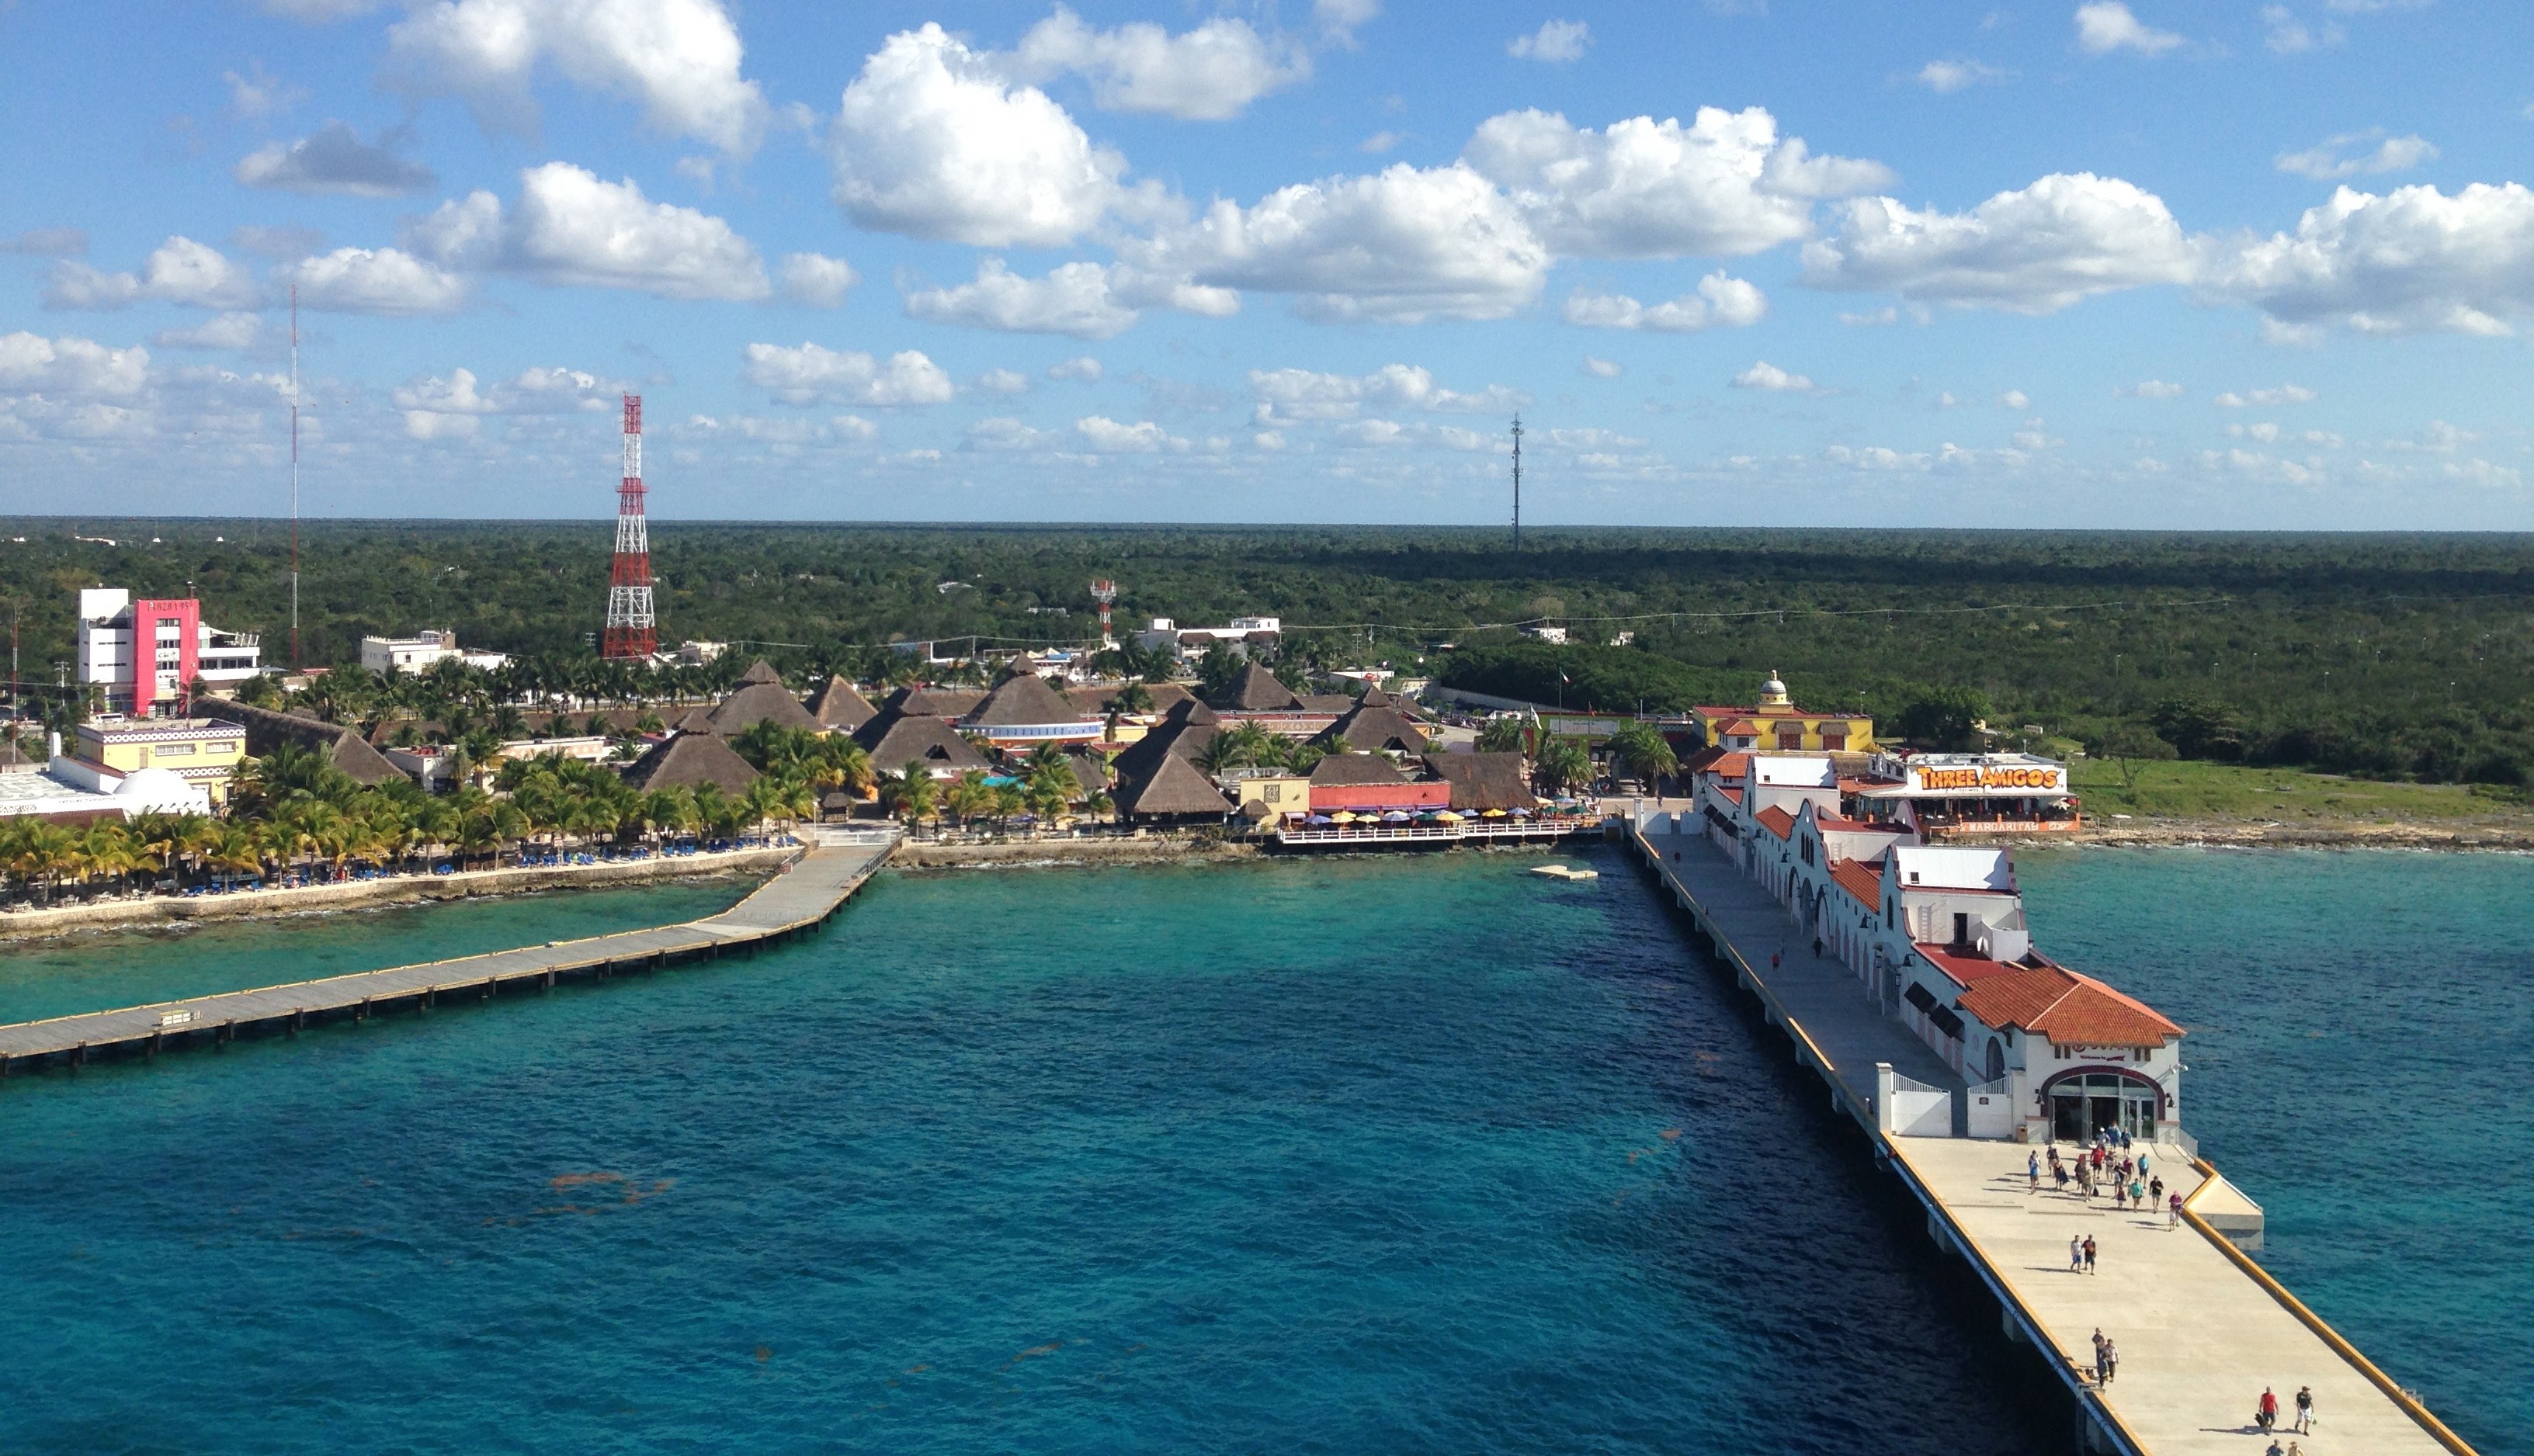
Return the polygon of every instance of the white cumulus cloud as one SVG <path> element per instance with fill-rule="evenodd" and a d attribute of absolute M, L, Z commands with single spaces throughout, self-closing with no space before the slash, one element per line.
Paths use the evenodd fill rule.
<path fill-rule="evenodd" d="M 2388 137 L 2381 127 L 2362 132 L 2337 135 L 2309 149 L 2281 154 L 2273 159 L 2276 170 L 2323 181 L 2337 181 L 2363 175 L 2377 175 L 2410 169 L 2441 154 L 2435 146 L 2419 136 Z M 2369 143 L 2378 144 L 2371 149 L 2351 149 Z"/>
<path fill-rule="evenodd" d="M 400 250 L 344 248 L 324 256 L 304 259 L 276 272 L 278 281 L 297 283 L 301 306 L 316 311 L 399 317 L 447 314 L 462 310 L 471 298 L 471 287 L 467 279 Z"/>
<path fill-rule="evenodd" d="M 150 253 L 139 272 L 105 272 L 80 262 L 57 263 L 44 292 L 43 305 L 55 309 L 114 310 L 139 301 L 151 301 L 220 310 L 255 308 L 262 294 L 249 268 L 207 245 L 176 234 Z"/>
<path fill-rule="evenodd" d="M 1170 436 L 1159 424 L 1149 421 L 1125 424 L 1096 414 L 1075 421 L 1075 431 L 1093 449 L 1105 453 L 1147 453 L 1165 450 L 1182 451 L 1188 448 L 1187 439 Z"/>
<path fill-rule="evenodd" d="M 1686 128 L 1676 119 L 1632 118 L 1599 130 L 1574 127 L 1561 115 L 1534 110 L 1502 113 L 1481 123 L 1464 151 L 1465 163 L 1505 190 L 1533 230 L 1563 256 L 1616 259 L 1746 255 L 1800 238 L 1809 228 L 1812 201 L 1887 186 L 1892 174 L 1877 162 L 1812 155 L 1800 138 L 1779 139 L 1775 118 L 1762 107 L 1733 112 L 1706 106 Z"/>
<path fill-rule="evenodd" d="M 2226 391 L 2214 396 L 2212 402 L 2222 408 L 2241 408 L 2253 405 L 2267 406 L 2308 403 L 2319 397 L 2316 390 L 2289 382 L 2273 388 L 2260 388 L 2247 391 Z"/>
<path fill-rule="evenodd" d="M 1817 387 L 1811 378 L 1789 372 L 1763 361 L 1757 361 L 1754 365 L 1734 377 L 1731 381 L 1733 387 L 1754 390 L 1780 392 L 1812 392 Z"/>
<path fill-rule="evenodd" d="M 883 407 L 942 403 L 952 397 L 953 387 L 947 375 L 921 351 L 901 351 L 882 361 L 861 351 L 833 351 L 812 342 L 789 347 L 760 342 L 748 344 L 743 352 L 743 379 L 784 403 L 810 404 L 823 401 Z"/>
<path fill-rule="evenodd" d="M 149 381 L 149 350 L 138 346 L 116 349 L 83 337 L 48 338 L 23 330 L 0 335 L 0 389 L 20 390 L 71 398 L 125 397 L 142 393 Z"/>
<path fill-rule="evenodd" d="M 778 271 L 782 296 L 791 302 L 807 307 L 831 308 L 840 306 L 859 276 L 846 261 L 814 253 L 795 253 L 784 256 Z"/>
<path fill-rule="evenodd" d="M 1581 363 L 1580 367 L 1583 373 L 1599 379 L 1610 379 L 1619 377 L 1623 372 L 1623 367 L 1619 363 L 1592 356 L 1586 356 Z"/>
<path fill-rule="evenodd" d="M 2021 389 L 2011 389 L 1997 394 L 1995 402 L 1999 407 L 2019 412 L 2026 410 L 2030 407 L 2029 397 Z"/>
<path fill-rule="evenodd" d="M 1106 266 L 1084 261 L 1062 264 L 1041 279 L 1010 273 L 999 258 L 981 260 L 975 281 L 951 287 L 921 290 L 906 295 L 904 308 L 909 317 L 935 321 L 1021 332 L 1060 333 L 1088 339 L 1108 339 L 1132 325 L 1139 315 L 1113 298 Z"/>
<path fill-rule="evenodd" d="M 2182 36 L 2173 32 L 2155 29 L 2141 22 L 2123 0 L 2096 0 L 2080 6 L 2074 15 L 2079 45 L 2090 54 L 2103 55 L 2126 50 L 2148 56 L 2160 55 L 2184 44 Z"/>
<path fill-rule="evenodd" d="M 1838 290 L 1883 289 L 1913 299 L 2039 314 L 2060 310 L 2089 295 L 2152 283 L 2185 281 L 2193 272 L 2193 252 L 2162 200 L 2121 179 L 2080 173 L 2047 175 L 2022 190 L 2000 193 L 1963 214 L 1912 209 L 1889 197 L 1854 200 L 1841 209 L 1832 230 L 1803 248 L 1803 281 L 1814 287 Z"/>
<path fill-rule="evenodd" d="M 2534 309 L 2534 193 L 2521 184 L 2471 184 L 2450 197 L 2430 186 L 2402 187 L 2383 197 L 2340 187 L 2329 201 L 2304 212 L 2295 231 L 2213 249 L 2200 276 L 2204 295 L 2253 306 L 2290 330 L 2336 325 L 2367 334 L 2434 330 L 2499 335 L 2514 331 L 2509 320 Z"/>
<path fill-rule="evenodd" d="M 1151 22 L 1133 22 L 1106 31 L 1087 25 L 1071 10 L 1061 5 L 1028 31 L 1001 67 L 1015 82 L 1044 82 L 1070 71 L 1088 81 L 1095 104 L 1105 110 L 1156 113 L 1188 120 L 1219 120 L 1237 116 L 1254 100 L 1310 77 L 1308 53 L 1294 44 L 1264 38 L 1243 19 L 1220 16 L 1176 36 Z"/>
<path fill-rule="evenodd" d="M 1028 392 L 1032 382 L 1026 375 L 1009 369 L 996 368 L 980 375 L 974 382 L 975 387 L 993 393 L 1016 395 Z"/>
<path fill-rule="evenodd" d="M 1055 380 L 1097 381 L 1103 378 L 1104 369 L 1100 359 L 1083 356 L 1059 362 L 1047 370 L 1047 377 Z"/>
<path fill-rule="evenodd" d="M 1930 61 L 1913 77 L 1919 84 L 1939 93 L 1951 93 L 1977 85 L 2005 80 L 2007 72 L 1971 59 Z"/>
<path fill-rule="evenodd" d="M 736 24 L 719 0 L 418 0 L 405 19 L 391 27 L 384 80 L 409 95 L 459 95 L 487 129 L 526 132 L 538 117 L 529 87 L 537 64 L 547 61 L 574 84 L 630 97 L 642 105 L 647 124 L 661 133 L 697 139 L 736 155 L 754 148 L 767 112 L 758 85 L 741 76 L 744 49 Z"/>
<path fill-rule="evenodd" d="M 1093 226 L 1122 198 L 1123 155 L 1095 146 L 1062 107 L 1035 87 L 1012 85 L 994 62 L 929 23 L 919 29 L 891 34 L 846 89 L 830 140 L 835 201 L 860 227 L 983 246 L 1059 247 Z"/>
<path fill-rule="evenodd" d="M 2264 45 L 2277 54 L 2294 54 L 2344 44 L 2346 31 L 2336 24 L 2326 23 L 2318 29 L 2305 24 L 2288 6 L 2274 4 L 2263 7 L 2261 13 L 2265 29 Z"/>
<path fill-rule="evenodd" d="M 1500 319 L 1537 298 L 1551 257 L 1510 202 L 1475 170 L 1461 164 L 1421 170 L 1402 163 L 1370 176 L 1337 177 L 1286 187 L 1247 207 L 1220 199 L 1196 218 L 1120 249 L 1128 260 L 1155 276 L 1214 288 L 1293 294 L 1305 317 L 1416 322 L 1430 318 Z"/>
<path fill-rule="evenodd" d="M 1543 23 L 1537 31 L 1517 37 L 1508 44 L 1507 53 L 1513 57 L 1554 63 L 1572 62 L 1582 59 L 1592 39 L 1589 26 L 1584 22 L 1552 19 Z"/>
<path fill-rule="evenodd" d="M 1430 371 L 1420 367 L 1392 364 L 1363 377 L 1291 369 L 1249 371 L 1248 379 L 1257 404 L 1253 423 L 1262 426 L 1295 421 L 1349 420 L 1358 418 L 1367 406 L 1389 410 L 1505 413 L 1529 402 L 1527 395 L 1497 384 L 1473 392 L 1457 392 L 1437 384 Z"/>
<path fill-rule="evenodd" d="M 2186 391 L 2182 384 L 2163 380 L 2149 379 L 2131 385 L 2121 386 L 2115 390 L 2115 395 L 2146 399 L 2164 399 L 2178 397 Z"/>
<path fill-rule="evenodd" d="M 772 292 L 757 250 L 724 220 L 692 208 L 648 201 L 634 180 L 611 183 L 570 163 L 552 162 L 521 172 L 519 197 L 506 212 L 492 193 L 479 190 L 407 224 L 402 240 L 411 252 L 448 266 L 509 272 L 539 283 L 635 289 L 674 299 L 759 300 Z"/>
<path fill-rule="evenodd" d="M 255 313 L 235 312 L 214 316 L 195 325 L 174 327 L 158 330 L 151 335 L 151 342 L 163 347 L 211 350 L 241 350 L 254 347 L 263 337 L 264 319 Z"/>
<path fill-rule="evenodd" d="M 1693 332 L 1713 326 L 1748 326 L 1758 322 L 1767 313 L 1767 301 L 1761 290 L 1746 280 L 1729 277 L 1720 269 L 1704 277 L 1693 292 L 1649 307 L 1628 296 L 1586 293 L 1580 290 L 1563 305 L 1562 316 L 1566 322 L 1586 326 L 1675 332 Z"/>

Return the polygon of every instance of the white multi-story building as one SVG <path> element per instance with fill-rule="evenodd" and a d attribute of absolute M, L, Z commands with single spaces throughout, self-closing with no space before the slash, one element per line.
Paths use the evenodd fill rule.
<path fill-rule="evenodd" d="M 1152 617 L 1148 628 L 1135 634 L 1138 644 L 1148 650 L 1166 650 L 1181 658 L 1200 655 L 1218 643 L 1244 657 L 1252 646 L 1273 650 L 1281 640 L 1281 618 L 1274 616 L 1239 616 L 1221 626 L 1181 626 L 1171 617 Z"/>
<path fill-rule="evenodd" d="M 90 588 L 78 592 L 76 638 L 79 683 L 102 686 L 109 711 L 144 715 L 174 710 L 202 686 L 220 687 L 245 681 L 261 672 L 259 634 L 223 631 L 202 621 L 198 599 L 134 599 L 126 589 Z M 148 633 L 148 651 L 136 650 L 136 630 Z"/>
<path fill-rule="evenodd" d="M 1916 823 L 1844 818 L 1840 798 L 1858 799 L 1859 784 L 1836 779 L 1824 755 L 1724 754 L 1694 776 L 1694 799 L 1712 840 L 1785 906 L 1799 935 L 1855 973 L 1862 994 L 1905 1025 L 1971 1083 L 1971 1135 L 2081 1141 L 2109 1127 L 2151 1140 L 2178 1135 L 2182 1029 L 2149 1007 L 2036 951 L 2009 856 L 2005 849 L 1926 844 Z"/>
<path fill-rule="evenodd" d="M 426 629 L 409 638 L 363 636 L 361 648 L 361 665 L 366 670 L 383 675 L 403 671 L 419 673 L 441 661 L 454 660 L 485 670 L 498 670 L 510 661 L 505 654 L 484 651 L 468 652 L 459 647 L 454 631 Z"/>

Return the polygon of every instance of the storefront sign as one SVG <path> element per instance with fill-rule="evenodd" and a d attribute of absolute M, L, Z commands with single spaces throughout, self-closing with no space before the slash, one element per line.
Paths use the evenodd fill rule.
<path fill-rule="evenodd" d="M 2003 766 L 1936 767 L 1913 766 L 1909 771 L 1914 790 L 1922 792 L 1961 792 L 1991 793 L 2004 792 L 2056 793 L 2065 792 L 2065 771 L 2057 766 Z"/>

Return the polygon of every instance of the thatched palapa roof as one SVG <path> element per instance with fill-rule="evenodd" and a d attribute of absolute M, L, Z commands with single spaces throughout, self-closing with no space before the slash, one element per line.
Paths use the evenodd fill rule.
<path fill-rule="evenodd" d="M 1409 782 L 1408 777 L 1385 755 L 1374 753 L 1333 753 L 1321 758 L 1308 775 L 1314 786 L 1395 786 Z"/>
<path fill-rule="evenodd" d="M 765 660 L 759 659 L 737 680 L 742 686 L 764 684 L 782 686 L 781 674 Z"/>
<path fill-rule="evenodd" d="M 710 731 L 726 736 L 736 735 L 768 719 L 785 728 L 816 729 L 816 722 L 780 682 L 748 681 L 709 714 Z"/>
<path fill-rule="evenodd" d="M 1076 725 L 1085 722 L 1085 717 L 1042 677 L 1026 673 L 1013 675 L 988 693 L 962 721 L 974 727 L 1014 727 L 1052 725 Z"/>
<path fill-rule="evenodd" d="M 879 713 L 853 734 L 854 741 L 864 747 L 876 771 L 895 773 L 911 762 L 920 763 L 938 774 L 990 768 L 989 762 L 935 710 L 935 704 L 919 688 L 903 688 L 891 696 Z"/>
<path fill-rule="evenodd" d="M 1200 702 L 1188 698 L 1174 706 L 1161 723 L 1117 756 L 1115 767 L 1121 781 L 1135 781 L 1149 776 L 1160 757 L 1195 758 L 1222 728 L 1220 716 Z"/>
<path fill-rule="evenodd" d="M 1264 713 L 1303 711 L 1301 699 L 1262 665 L 1253 661 L 1246 664 L 1239 675 L 1206 700 L 1210 706 L 1224 711 Z"/>
<path fill-rule="evenodd" d="M 1329 750 L 1375 751 L 1422 754 L 1428 745 L 1425 735 L 1415 724 L 1391 707 L 1380 705 L 1358 705 L 1309 741 Z"/>
<path fill-rule="evenodd" d="M 829 678 L 811 699 L 808 710 L 816 727 L 823 730 L 849 732 L 860 728 L 876 716 L 877 710 L 844 676 L 836 675 Z"/>
<path fill-rule="evenodd" d="M 625 772 L 624 782 L 636 788 L 697 787 L 710 783 L 729 794 L 743 793 L 759 776 L 757 771 L 714 733 L 681 733 L 651 747 Z"/>
<path fill-rule="evenodd" d="M 1192 763 L 1175 754 L 1163 754 L 1148 774 L 1123 786 L 1115 797 L 1118 813 L 1131 818 L 1220 818 L 1232 812 L 1233 806 Z"/>
<path fill-rule="evenodd" d="M 1527 764 L 1520 753 L 1430 753 L 1423 759 L 1429 771 L 1452 786 L 1449 807 L 1457 811 L 1535 809 L 1539 803 L 1529 787 Z"/>
<path fill-rule="evenodd" d="M 245 727 L 248 756 L 267 756 L 286 741 L 321 754 L 359 784 L 372 786 L 407 777 L 351 728 L 233 701 L 219 704 L 218 714 Z"/>

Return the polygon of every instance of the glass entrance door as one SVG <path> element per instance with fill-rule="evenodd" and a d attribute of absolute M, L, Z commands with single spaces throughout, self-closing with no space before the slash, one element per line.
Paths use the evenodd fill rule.
<path fill-rule="evenodd" d="M 2158 1093 L 2154 1085 L 2135 1076 L 2116 1073 L 2089 1073 L 2062 1079 L 2051 1088 L 2050 1103 L 2053 1140 L 2086 1142 L 2105 1130 L 2118 1130 L 2141 1139 L 2153 1139 Z"/>

